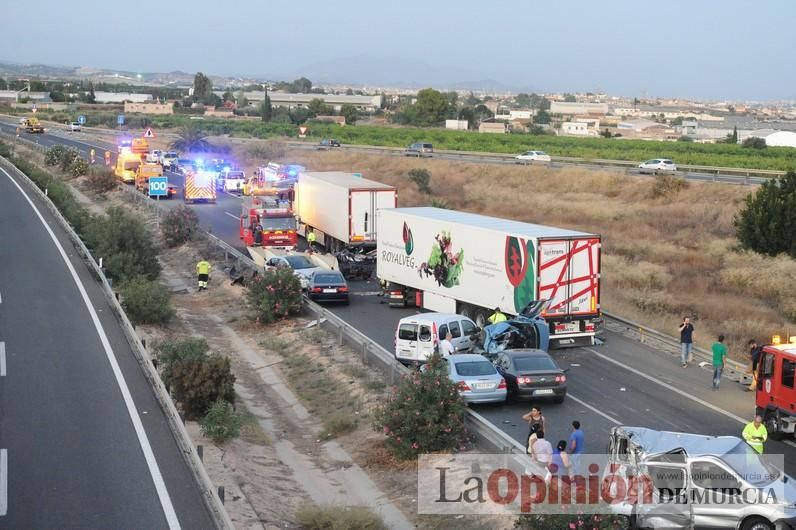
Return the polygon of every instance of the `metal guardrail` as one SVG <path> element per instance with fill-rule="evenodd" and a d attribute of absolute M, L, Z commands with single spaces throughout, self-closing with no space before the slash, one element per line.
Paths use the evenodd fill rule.
<path fill-rule="evenodd" d="M 680 342 L 678 337 L 666 334 L 628 319 L 623 318 L 617 315 L 611 313 L 603 312 L 603 317 L 611 320 L 626 328 L 626 330 L 636 335 L 641 343 L 648 343 L 652 340 L 667 346 L 679 352 L 680 350 Z M 723 375 L 727 378 L 734 381 L 743 382 L 749 371 L 748 366 L 731 359 L 725 359 L 725 365 L 726 369 Z M 695 359 L 699 359 L 712 365 L 712 352 L 706 349 L 695 346 L 692 350 Z"/>
<path fill-rule="evenodd" d="M 111 306 L 140 365 L 144 374 L 151 386 L 168 422 L 179 448 L 202 490 L 203 499 L 218 528 L 233 530 L 234 526 L 221 501 L 214 491 L 214 487 L 206 471 L 181 418 L 157 371 L 147 350 L 136 333 L 133 325 L 129 320 L 104 273 L 85 244 L 48 196 L 31 179 L 5 158 L 0 157 L 3 165 L 25 183 L 37 196 L 43 202 L 65 232 L 78 252 L 101 283 L 103 293 Z"/>

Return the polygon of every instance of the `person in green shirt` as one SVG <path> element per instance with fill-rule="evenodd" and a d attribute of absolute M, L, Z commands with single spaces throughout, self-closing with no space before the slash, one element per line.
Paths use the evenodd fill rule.
<path fill-rule="evenodd" d="M 713 390 L 718 391 L 726 357 L 727 355 L 727 348 L 723 343 L 725 338 L 724 335 L 719 335 L 717 341 L 712 345 L 713 361 Z"/>

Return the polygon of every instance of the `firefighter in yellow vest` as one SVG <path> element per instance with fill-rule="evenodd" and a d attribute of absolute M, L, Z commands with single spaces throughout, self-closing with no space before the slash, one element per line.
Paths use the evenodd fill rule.
<path fill-rule="evenodd" d="M 309 251 L 312 252 L 314 251 L 314 248 L 317 237 L 313 229 L 310 228 L 308 232 L 307 233 L 306 238 L 308 246 Z"/>
<path fill-rule="evenodd" d="M 762 424 L 763 418 L 758 414 L 753 421 L 746 425 L 742 433 L 744 440 L 756 451 L 760 454 L 763 454 L 764 444 L 767 438 L 767 428 Z"/>
<path fill-rule="evenodd" d="M 211 268 L 211 264 L 203 259 L 197 263 L 196 268 L 197 273 L 198 277 L 198 288 L 200 291 L 204 289 L 205 291 L 207 288 L 207 284 L 209 280 L 209 276 Z"/>

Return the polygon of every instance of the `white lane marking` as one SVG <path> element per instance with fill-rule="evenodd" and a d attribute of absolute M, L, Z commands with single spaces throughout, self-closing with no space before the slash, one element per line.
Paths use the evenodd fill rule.
<path fill-rule="evenodd" d="M 89 312 L 95 328 L 98 334 L 124 400 L 129 415 L 134 428 L 167 521 L 170 529 L 180 529 L 180 524 L 147 436 L 120 367 L 94 307 L 74 267 L 70 261 L 64 249 L 38 209 L 24 190 L 4 169 L 0 169 L 17 188 L 30 205 L 52 239 L 69 271 L 80 293 L 84 303 Z"/>
<path fill-rule="evenodd" d="M 242 201 L 242 195 L 237 194 L 229 192 L 225 190 L 222 190 L 223 193 L 231 197 L 233 197 L 237 199 L 241 199 Z"/>
<path fill-rule="evenodd" d="M 786 444 L 791 446 L 796 447 L 796 442 L 795 442 L 791 440 L 782 440 L 782 442 Z"/>
<path fill-rule="evenodd" d="M 225 214 L 239 221 L 239 217 L 230 213 L 226 211 L 224 211 Z"/>
<path fill-rule="evenodd" d="M 2 303 L 2 296 L 0 292 L 0 303 Z"/>
<path fill-rule="evenodd" d="M 0 377 L 6 377 L 6 353 L 5 342 L 0 341 Z"/>
<path fill-rule="evenodd" d="M 699 398 L 693 396 L 688 393 L 669 384 L 661 381 L 621 362 L 602 354 L 591 348 L 584 348 L 606 361 L 610 362 L 671 391 L 689 399 L 742 424 L 746 425 L 749 421 L 719 407 Z"/>
<path fill-rule="evenodd" d="M 585 401 L 572 395 L 570 392 L 567 392 L 567 397 L 586 407 L 594 412 L 599 415 L 607 419 L 616 425 L 620 425 L 623 423 L 593 406 L 589 404 Z"/>
<path fill-rule="evenodd" d="M 8 504 L 7 503 L 7 449 L 0 449 L 0 516 L 6 516 Z"/>

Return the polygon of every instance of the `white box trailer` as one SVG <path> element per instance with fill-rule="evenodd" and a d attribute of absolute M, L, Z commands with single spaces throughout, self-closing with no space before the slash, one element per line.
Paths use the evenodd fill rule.
<path fill-rule="evenodd" d="M 412 305 L 440 312 L 465 314 L 482 327 L 497 306 L 504 314 L 516 315 L 533 300 L 550 300 L 549 306 L 542 315 L 550 325 L 550 346 L 593 344 L 596 324 L 600 316 L 600 258 L 601 240 L 599 235 L 436 208 L 423 207 L 386 209 L 378 211 L 377 277 L 388 283 L 389 301 L 392 306 Z"/>
<path fill-rule="evenodd" d="M 303 237 L 310 227 L 314 230 L 317 237 L 316 241 L 330 251 L 335 251 L 348 246 L 376 246 L 377 224 L 377 210 L 397 207 L 397 189 L 392 186 L 342 172 L 300 172 L 295 189 L 294 207 L 299 223 L 299 232 Z"/>

